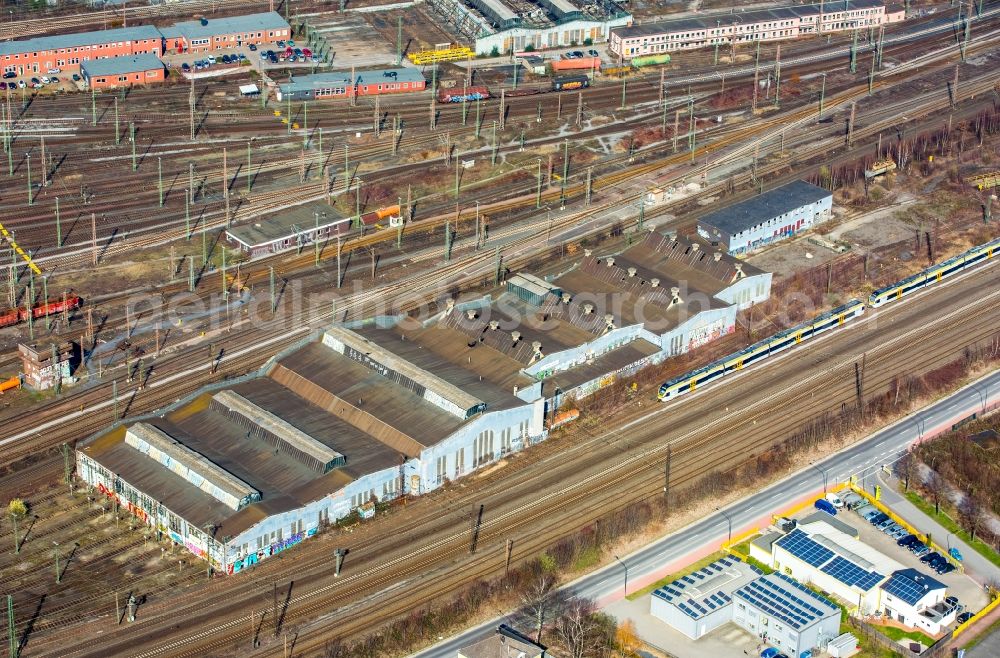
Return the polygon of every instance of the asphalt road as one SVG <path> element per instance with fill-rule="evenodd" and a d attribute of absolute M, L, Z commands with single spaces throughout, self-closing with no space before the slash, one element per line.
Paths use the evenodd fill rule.
<path fill-rule="evenodd" d="M 687 527 L 669 535 L 593 573 L 565 586 L 577 595 L 594 599 L 605 605 L 624 597 L 625 566 L 628 572 L 629 591 L 653 582 L 678 566 L 716 548 L 730 534 L 730 521 L 733 535 L 765 523 L 771 514 L 794 500 L 823 492 L 824 481 L 829 486 L 857 475 L 859 483 L 871 487 L 883 465 L 888 465 L 911 443 L 946 431 L 957 421 L 1000 404 L 1000 370 L 917 412 L 862 441 L 761 491 Z M 491 634 L 497 625 L 506 619 L 498 617 L 416 654 L 417 658 L 454 658 L 459 648 Z"/>

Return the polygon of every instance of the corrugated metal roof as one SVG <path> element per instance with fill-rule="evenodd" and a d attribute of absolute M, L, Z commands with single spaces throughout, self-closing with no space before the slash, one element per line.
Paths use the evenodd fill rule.
<path fill-rule="evenodd" d="M 235 511 L 239 509 L 248 500 L 260 498 L 260 492 L 242 480 L 199 453 L 184 445 L 161 429 L 145 423 L 135 423 L 126 433 L 125 442 L 132 447 L 163 466 L 179 475 L 196 487 L 209 494 Z"/>
<path fill-rule="evenodd" d="M 104 58 L 81 62 L 81 71 L 88 77 L 119 75 L 164 68 L 164 64 L 156 55 L 146 54 L 141 54 L 135 56 Z"/>
<path fill-rule="evenodd" d="M 301 76 L 293 76 L 291 82 L 278 85 L 283 93 L 291 93 L 309 91 L 328 88 L 347 87 L 351 85 L 351 71 L 332 71 Z M 358 71 L 354 72 L 354 84 L 359 86 L 408 82 L 422 82 L 426 80 L 417 69 L 401 67 L 397 68 Z M 395 76 L 385 74 L 395 72 Z"/>
<path fill-rule="evenodd" d="M 142 25 L 133 27 L 38 37 L 21 41 L 9 41 L 0 43 L 0 55 L 17 54 L 44 51 L 115 42 L 136 41 L 152 39 L 158 40 L 163 38 L 160 32 L 155 26 Z"/>
<path fill-rule="evenodd" d="M 832 196 L 830 191 L 800 180 L 782 186 L 704 216 L 698 220 L 699 224 L 710 226 L 724 231 L 730 235 L 734 235 L 758 225 L 768 220 Z"/>
<path fill-rule="evenodd" d="M 276 12 L 266 12 L 262 13 L 231 17 L 205 19 L 204 23 L 199 20 L 175 23 L 172 27 L 171 32 L 178 33 L 188 39 L 207 38 L 220 35 L 236 34 L 266 30 L 289 29 L 289 24 Z"/>

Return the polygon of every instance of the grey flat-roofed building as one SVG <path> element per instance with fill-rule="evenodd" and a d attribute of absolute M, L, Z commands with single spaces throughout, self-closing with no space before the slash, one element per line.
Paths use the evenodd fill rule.
<path fill-rule="evenodd" d="M 211 38 L 216 36 L 263 31 L 289 29 L 289 24 L 276 12 L 264 12 L 255 14 L 230 17 L 213 18 L 175 23 L 171 29 L 171 35 L 178 34 L 190 40 L 197 39 Z"/>
<path fill-rule="evenodd" d="M 414 92 L 424 90 L 427 82 L 418 69 L 405 67 L 357 71 L 345 71 L 333 71 L 292 77 L 289 82 L 277 85 L 277 100 L 309 100 L 321 98 L 328 98 Z"/>
<path fill-rule="evenodd" d="M 150 54 L 142 54 L 138 55 L 98 59 L 81 62 L 81 73 L 86 80 L 97 77 L 124 75 L 131 73 L 149 71 L 156 69 L 162 69 L 166 66 L 157 56 Z"/>
<path fill-rule="evenodd" d="M 0 56 L 13 54 L 74 48 L 78 47 L 129 41 L 134 42 L 148 40 L 156 44 L 156 52 L 160 52 L 162 36 L 160 32 L 156 27 L 149 25 L 140 25 L 132 27 L 46 36 L 17 41 L 8 41 L 0 43 Z"/>
<path fill-rule="evenodd" d="M 703 216 L 697 223 L 697 232 L 703 238 L 726 248 L 730 254 L 737 255 L 749 253 L 773 242 L 787 238 L 818 223 L 829 219 L 832 215 L 832 192 L 800 180 L 782 186 Z"/>
<path fill-rule="evenodd" d="M 732 619 L 732 595 L 738 589 L 762 575 L 757 569 L 733 556 L 727 556 L 655 590 L 651 595 L 650 614 L 693 639 L 698 639 Z"/>
<path fill-rule="evenodd" d="M 232 227 L 226 231 L 227 239 L 253 258 L 259 256 L 283 251 L 311 244 L 318 240 L 336 239 L 338 235 L 346 235 L 350 228 L 350 220 L 324 202 L 313 202 L 292 207 L 270 216 L 261 218 L 253 223 Z"/>
<path fill-rule="evenodd" d="M 790 656 L 798 656 L 816 647 L 823 647 L 825 643 L 839 635 L 841 611 L 838 606 L 791 578 L 780 573 L 773 573 L 754 580 L 734 591 L 733 622 Z"/>

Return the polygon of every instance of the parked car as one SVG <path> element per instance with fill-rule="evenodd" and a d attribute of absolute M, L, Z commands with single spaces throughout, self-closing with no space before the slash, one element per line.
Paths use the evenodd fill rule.
<path fill-rule="evenodd" d="M 920 543 L 915 545 L 910 549 L 915 556 L 919 558 L 924 556 L 931 552 L 931 549 L 924 544 Z"/>
<path fill-rule="evenodd" d="M 868 518 L 868 520 L 872 525 L 877 527 L 881 524 L 888 520 L 890 520 L 888 516 L 883 513 L 879 512 L 877 514 Z"/>
<path fill-rule="evenodd" d="M 878 514 L 878 510 L 873 505 L 867 504 L 858 507 L 854 510 L 857 514 L 866 520 L 875 515 Z"/>
<path fill-rule="evenodd" d="M 24 88 L 27 86 L 26 82 L 23 80 L 18 81 L 18 87 L 23 89 Z"/>
<path fill-rule="evenodd" d="M 314 55 L 312 57 L 311 55 L 310 61 L 313 63 L 320 63 L 320 58 Z"/>
<path fill-rule="evenodd" d="M 887 517 L 883 522 L 879 523 L 876 527 L 880 530 L 884 532 L 890 527 L 897 524 L 891 519 Z"/>
<path fill-rule="evenodd" d="M 289 48 L 293 48 L 295 47 L 295 43 L 293 40 L 289 39 L 288 41 L 287 39 L 286 46 Z"/>
<path fill-rule="evenodd" d="M 221 59 L 221 63 L 227 64 L 231 63 L 231 61 L 229 55 L 223 55 Z"/>
<path fill-rule="evenodd" d="M 587 51 L 589 56 L 594 57 L 598 57 L 599 55 L 598 51 L 594 50 L 595 49 L 591 49 Z"/>
<path fill-rule="evenodd" d="M 276 42 L 276 46 L 279 48 L 284 48 L 286 44 L 285 45 L 285 41 L 281 40 L 280 40 Z"/>
<path fill-rule="evenodd" d="M 303 54 L 307 57 L 311 57 L 312 53 L 311 49 L 307 48 L 302 48 L 302 54 Z"/>
<path fill-rule="evenodd" d="M 72 73 L 72 80 L 76 82 L 78 82 L 82 80 L 81 76 L 78 76 L 80 75 L 74 73 L 73 75 Z"/>
<path fill-rule="evenodd" d="M 908 530 L 902 526 L 898 526 L 894 531 L 888 534 L 892 539 L 897 540 L 901 538 L 910 534 Z"/>
<path fill-rule="evenodd" d="M 49 68 L 47 71 L 48 74 L 56 74 L 61 73 L 61 69 L 56 67 L 52 68 Z"/>
<path fill-rule="evenodd" d="M 823 498 L 815 500 L 814 507 L 822 511 L 835 516 L 837 513 L 837 509 L 827 500 Z"/>
<path fill-rule="evenodd" d="M 217 63 L 217 62 L 216 58 L 212 55 L 207 56 L 207 61 L 209 65 L 213 65 Z"/>
<path fill-rule="evenodd" d="M 246 61 L 247 60 L 247 56 L 243 53 L 238 53 L 236 56 L 240 62 Z"/>
<path fill-rule="evenodd" d="M 890 536 L 894 533 L 899 529 L 903 529 L 900 525 L 894 522 L 890 522 L 889 524 L 881 527 L 880 528 L 884 533 Z"/>
<path fill-rule="evenodd" d="M 181 70 L 186 73 L 191 71 L 191 67 L 187 62 L 183 62 L 181 66 Z"/>
<path fill-rule="evenodd" d="M 273 64 L 277 64 L 279 60 L 277 56 L 272 54 L 270 57 L 269 62 Z"/>
<path fill-rule="evenodd" d="M 249 46 L 248 47 L 251 52 L 256 52 L 257 50 L 257 46 L 254 44 L 249 44 Z"/>
<path fill-rule="evenodd" d="M 945 599 L 945 603 L 952 607 L 958 607 L 958 598 L 955 596 L 947 596 Z"/>
<path fill-rule="evenodd" d="M 931 552 L 924 555 L 920 558 L 920 562 L 927 564 L 931 562 L 941 558 L 940 554 L 936 552 Z"/>
<path fill-rule="evenodd" d="M 786 517 L 781 517 L 775 520 L 775 526 L 782 532 L 787 533 L 792 531 L 796 526 L 796 522 L 794 519 L 790 519 Z"/>
<path fill-rule="evenodd" d="M 897 545 L 904 548 L 908 548 L 910 546 L 914 543 L 919 542 L 919 539 L 914 534 L 908 534 L 903 537 L 898 539 Z"/>
<path fill-rule="evenodd" d="M 33 84 L 40 84 L 39 78 L 33 77 L 29 81 Z"/>
<path fill-rule="evenodd" d="M 832 504 L 835 508 L 840 509 L 844 507 L 845 505 L 843 501 L 835 492 L 830 492 L 825 495 L 825 499 Z"/>
<path fill-rule="evenodd" d="M 940 564 L 935 568 L 935 572 L 940 575 L 944 575 L 956 570 L 956 566 L 948 562 L 945 562 Z"/>
<path fill-rule="evenodd" d="M 959 624 L 963 624 L 970 620 L 974 615 L 970 612 L 963 612 L 957 616 L 956 620 Z"/>
<path fill-rule="evenodd" d="M 853 510 L 858 508 L 866 504 L 864 498 L 853 492 L 848 492 L 841 497 L 847 507 Z"/>
<path fill-rule="evenodd" d="M 13 71 L 8 71 L 3 74 L 3 78 L 5 79 L 9 79 L 16 78 L 17 74 Z"/>
<path fill-rule="evenodd" d="M 54 84 L 58 84 L 60 81 L 59 77 L 53 76 L 50 79 L 51 83 Z"/>

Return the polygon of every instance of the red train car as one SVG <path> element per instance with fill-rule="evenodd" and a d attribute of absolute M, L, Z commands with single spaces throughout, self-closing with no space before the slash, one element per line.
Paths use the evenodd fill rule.
<path fill-rule="evenodd" d="M 34 306 L 31 311 L 32 319 L 39 319 L 51 315 L 75 309 L 82 305 L 82 299 L 76 295 L 60 299 L 49 300 Z M 25 308 L 15 308 L 0 313 L 0 328 L 14 325 L 28 320 L 29 309 Z"/>

